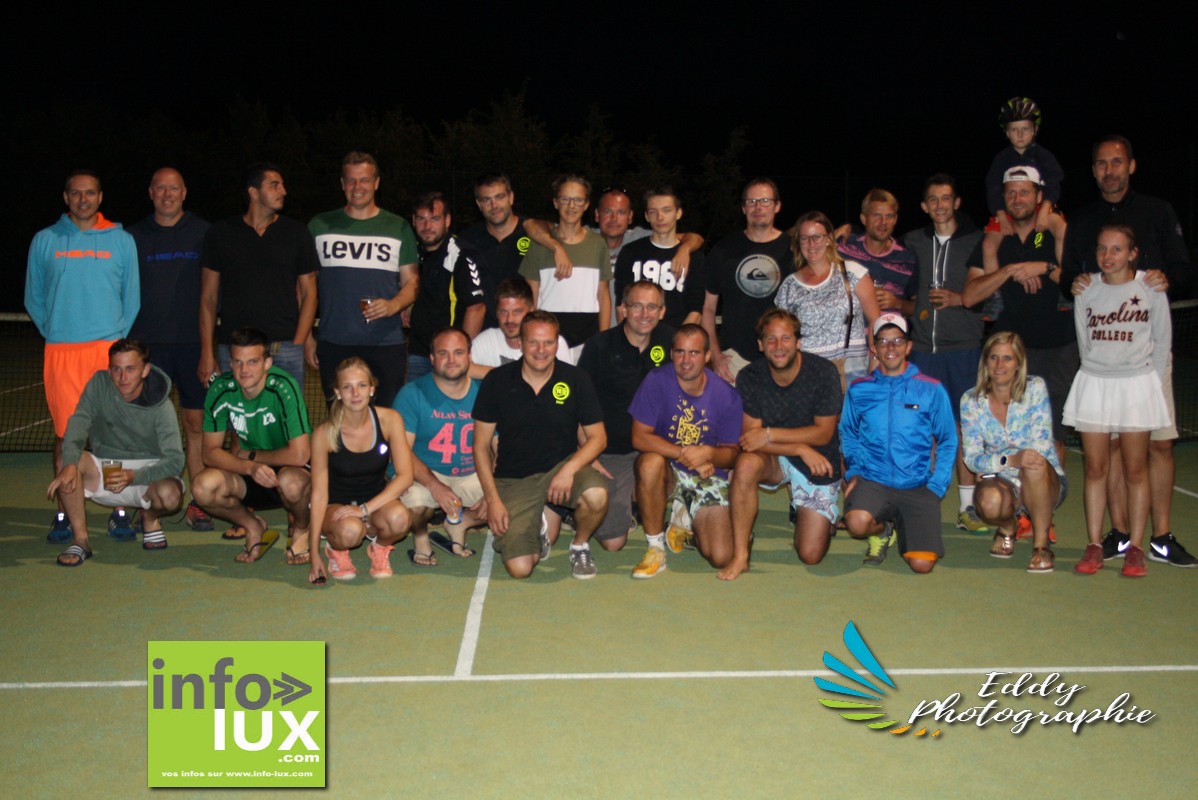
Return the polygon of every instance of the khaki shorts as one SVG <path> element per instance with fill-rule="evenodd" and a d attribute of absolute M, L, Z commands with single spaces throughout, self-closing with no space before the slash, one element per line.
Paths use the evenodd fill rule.
<path fill-rule="evenodd" d="M 434 472 L 437 478 L 449 488 L 462 501 L 463 509 L 473 506 L 483 498 L 483 492 L 477 474 L 472 474 L 461 476 L 451 476 Z M 400 498 L 403 505 L 410 509 L 426 508 L 431 509 L 440 508 L 431 493 L 424 485 L 414 482 L 404 493 Z"/>
<path fill-rule="evenodd" d="M 548 472 L 535 474 L 524 478 L 496 479 L 496 487 L 509 515 L 509 527 L 504 535 L 494 537 L 494 550 L 501 554 L 504 561 L 540 552 L 540 535 L 542 511 L 547 502 L 547 493 L 550 482 L 568 459 L 564 460 Z M 584 492 L 592 488 L 600 488 L 606 492 L 607 480 L 592 467 L 588 465 L 575 474 L 570 496 L 565 506 L 569 508 L 575 508 Z"/>

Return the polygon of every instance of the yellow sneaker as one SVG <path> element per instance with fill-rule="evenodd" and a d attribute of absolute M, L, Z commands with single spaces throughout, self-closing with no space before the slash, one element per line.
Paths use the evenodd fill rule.
<path fill-rule="evenodd" d="M 647 579 L 655 577 L 666 569 L 666 552 L 661 548 L 650 546 L 638 565 L 632 570 L 632 579 Z"/>

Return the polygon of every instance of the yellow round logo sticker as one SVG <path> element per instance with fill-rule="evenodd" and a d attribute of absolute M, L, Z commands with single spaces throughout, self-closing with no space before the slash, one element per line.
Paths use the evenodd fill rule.
<path fill-rule="evenodd" d="M 530 247 L 531 241 L 529 237 L 520 237 L 517 241 L 517 249 L 521 255 L 526 255 Z"/>
<path fill-rule="evenodd" d="M 570 387 L 564 382 L 556 382 L 552 388 L 552 395 L 558 404 L 562 404 L 570 395 Z"/>
<path fill-rule="evenodd" d="M 656 345 L 651 348 L 649 355 L 651 360 L 655 366 L 661 364 L 665 358 L 665 351 L 663 347 L 659 345 Z"/>

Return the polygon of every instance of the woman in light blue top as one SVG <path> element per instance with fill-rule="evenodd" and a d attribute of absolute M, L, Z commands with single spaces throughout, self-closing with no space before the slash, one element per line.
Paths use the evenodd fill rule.
<path fill-rule="evenodd" d="M 1033 554 L 1027 570 L 1033 573 L 1052 572 L 1055 558 L 1048 541 L 1053 511 L 1066 497 L 1067 483 L 1054 447 L 1051 409 L 1044 380 L 1027 374 L 1026 351 L 1021 338 L 1013 332 L 999 332 L 985 341 L 976 386 L 961 397 L 962 454 L 969 470 L 981 474 L 974 496 L 976 510 L 983 521 L 997 528 L 990 555 L 1008 559 L 1014 552 L 1016 517 L 1021 508 L 1027 511 L 1033 532 Z"/>

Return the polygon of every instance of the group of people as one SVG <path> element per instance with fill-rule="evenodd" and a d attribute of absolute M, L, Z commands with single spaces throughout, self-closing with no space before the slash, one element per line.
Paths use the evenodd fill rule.
<path fill-rule="evenodd" d="M 1064 425 L 1083 435 L 1088 546 L 1076 570 L 1090 575 L 1111 558 L 1124 557 L 1123 575 L 1143 576 L 1147 519 L 1154 523 L 1147 557 L 1185 568 L 1198 565 L 1170 533 L 1173 422 L 1168 291 L 1184 297 L 1191 273 L 1176 217 L 1168 203 L 1130 191 L 1135 162 L 1127 139 L 1107 136 L 1094 145 L 1093 170 L 1103 199 L 1065 219 L 1051 203 L 1061 175 L 1035 140 L 1040 110 L 1017 97 L 999 118 L 1013 146 L 996 157 L 998 213 L 984 232 L 962 215 L 956 180 L 941 173 L 927 179 L 920 205 L 930 222 L 897 240 L 898 201 L 877 188 L 863 198 L 858 233 L 815 210 L 801 215 L 788 233 L 775 226 L 783 202 L 774 181 L 754 178 L 741 193 L 746 228 L 704 251 L 701 236 L 678 232 L 683 200 L 668 185 L 644 193 L 646 229 L 633 226 L 632 197 L 617 188 L 598 193 L 593 229 L 585 224 L 593 187 L 580 175 L 565 175 L 553 184 L 554 222 L 517 217 L 508 178 L 483 174 L 473 188 L 483 222 L 457 235 L 443 194 L 418 197 L 409 221 L 376 205 L 380 176 L 373 156 L 352 151 L 341 164 L 345 205 L 302 225 L 281 214 L 287 190 L 277 165 L 257 164 L 245 173 L 246 213 L 210 225 L 184 209 L 186 186 L 176 169 L 159 169 L 149 184 L 153 213 L 126 233 L 99 213 L 102 191 L 94 173 L 73 172 L 63 191 L 68 213 L 34 239 L 29 258 L 25 304 L 45 339 L 45 390 L 60 443 L 49 493 L 61 506 L 47 538 L 67 545 L 57 563 L 76 567 L 91 557 L 83 499 L 110 506 L 109 535 L 158 550 L 168 546 L 160 519 L 184 507 L 191 528 L 211 531 L 213 516 L 231 523 L 223 538 L 242 540 L 238 561 L 255 562 L 281 537 L 258 512 L 279 507 L 287 514 L 286 562 L 308 566 L 312 583 L 355 578 L 354 551 L 364 548 L 372 577 L 389 577 L 393 547 L 411 533 L 411 564 L 436 567 L 435 547 L 454 557 L 472 557 L 466 531 L 487 525 L 508 574 L 527 578 L 568 528 L 571 574 L 583 580 L 598 573 L 590 541 L 614 552 L 640 524 L 649 546 L 631 576 L 643 580 L 663 574 L 669 554 L 695 549 L 728 581 L 749 569 L 760 491 L 789 491 L 796 554 L 805 565 L 821 562 L 838 528 L 867 542 L 865 564 L 881 565 L 894 547 L 913 571 L 926 574 L 944 556 L 939 507 L 956 473 L 960 529 L 993 535 L 990 554 L 1009 559 L 1019 538 L 1032 537 L 1029 573 L 1054 570 L 1052 512 L 1065 498 Z M 313 432 L 302 392 L 305 365 L 319 370 L 329 418 Z M 184 450 L 169 393 L 177 385 L 188 442 Z"/>

